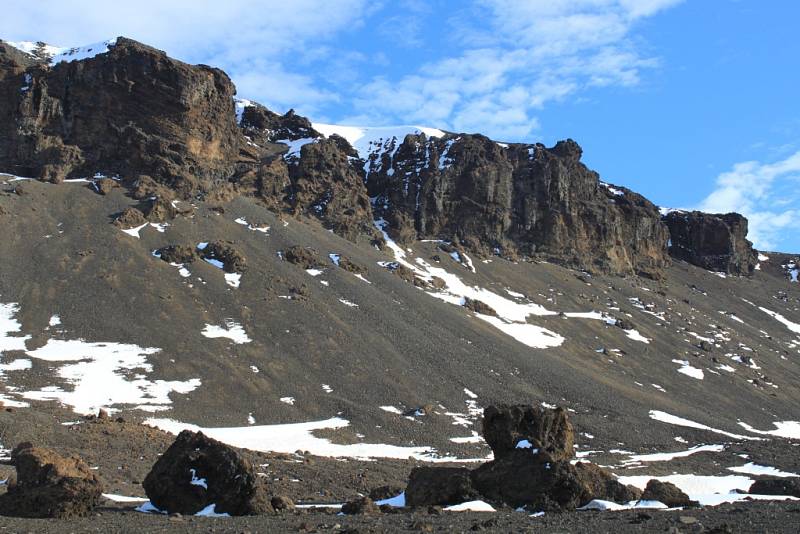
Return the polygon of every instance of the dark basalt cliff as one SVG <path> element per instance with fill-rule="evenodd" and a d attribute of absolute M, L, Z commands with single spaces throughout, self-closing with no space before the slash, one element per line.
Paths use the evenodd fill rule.
<path fill-rule="evenodd" d="M 571 139 L 548 148 L 540 144 L 501 144 L 481 135 L 447 133 L 437 138 L 421 134 L 389 139 L 370 147 L 370 154 L 360 154 L 341 137 L 321 135 L 306 118 L 291 111 L 281 116 L 256 103 L 234 102 L 235 88 L 223 71 L 203 65 L 192 66 L 168 57 L 164 52 L 121 37 L 107 51 L 90 58 L 52 64 L 41 54 L 27 54 L 0 41 L 0 171 L 56 182 L 72 177 L 90 177 L 97 173 L 118 178 L 135 198 L 200 198 L 223 202 L 241 194 L 260 198 L 268 209 L 317 218 L 328 228 L 352 240 L 380 238 L 372 222 L 383 217 L 389 234 L 396 240 L 441 239 L 483 257 L 496 254 L 511 258 L 532 257 L 597 272 L 643 275 L 658 278 L 669 261 L 667 224 L 672 230 L 673 254 L 701 266 L 735 273 L 752 271 L 752 250 L 744 239 L 747 221 L 718 217 L 680 229 L 678 221 L 664 223 L 654 204 L 634 192 L 606 184 L 580 161 L 582 149 Z"/>
<path fill-rule="evenodd" d="M 90 176 L 97 172 L 128 177 L 148 175 L 176 190 L 186 192 L 198 189 L 203 182 L 224 179 L 232 174 L 238 153 L 241 135 L 235 121 L 233 97 L 236 89 L 223 71 L 205 66 L 191 66 L 169 58 L 165 53 L 128 39 L 119 38 L 107 53 L 79 61 L 61 62 L 51 67 L 44 62 L 20 63 L 15 52 L 7 45 L 0 46 L 0 62 L 5 67 L 0 79 L 0 168 L 20 175 L 36 177 L 57 183 L 69 176 Z"/>
<path fill-rule="evenodd" d="M 423 136 L 407 136 L 393 156 L 387 151 L 382 161 L 371 161 L 367 184 L 372 197 L 377 197 L 376 212 L 391 223 L 400 239 L 429 238 L 451 239 L 482 256 L 497 253 L 510 257 L 535 256 L 590 270 L 618 273 L 637 273 L 655 277 L 668 260 L 666 248 L 667 232 L 661 221 L 657 207 L 638 194 L 602 184 L 598 175 L 580 162 L 581 148 L 573 140 L 561 141 L 553 149 L 541 145 L 499 144 L 481 135 L 460 135 L 434 139 Z"/>
<path fill-rule="evenodd" d="M 752 274 L 758 261 L 757 253 L 752 247 L 752 243 L 746 239 L 748 221 L 741 215 L 736 213 L 720 214 L 710 214 L 697 211 L 690 212 L 674 211 L 664 216 L 664 221 L 670 232 L 670 255 L 709 270 L 739 275 L 748 275 Z"/>

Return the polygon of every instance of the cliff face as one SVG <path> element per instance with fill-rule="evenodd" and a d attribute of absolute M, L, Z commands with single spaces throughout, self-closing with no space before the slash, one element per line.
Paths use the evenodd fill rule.
<path fill-rule="evenodd" d="M 43 47 L 28 54 L 0 41 L 0 171 L 57 182 L 69 177 L 116 176 L 139 200 L 154 197 L 199 197 L 221 202 L 239 195 L 259 197 L 268 209 L 317 218 L 328 228 L 352 240 L 378 237 L 372 221 L 382 218 L 391 237 L 403 243 L 419 239 L 442 239 L 484 257 L 495 254 L 511 258 L 533 257 L 592 271 L 658 277 L 669 261 L 667 225 L 672 232 L 672 254 L 709 269 L 736 273 L 752 271 L 754 253 L 745 238 L 747 222 L 741 216 L 692 214 L 688 222 L 675 216 L 662 221 L 656 206 L 635 192 L 606 184 L 581 162 L 582 149 L 571 139 L 548 148 L 540 144 L 502 144 L 480 135 L 456 134 L 414 127 L 382 130 L 375 138 L 346 140 L 326 129 L 327 138 L 307 119 L 291 111 L 281 116 L 258 104 L 234 99 L 235 88 L 223 71 L 202 65 L 191 66 L 168 57 L 164 52 L 121 37 L 90 53 L 51 59 Z"/>
<path fill-rule="evenodd" d="M 241 136 L 236 124 L 232 97 L 236 90 L 227 75 L 220 70 L 204 66 L 191 66 L 172 59 L 162 52 L 128 39 L 120 38 L 106 52 L 83 60 L 63 61 L 51 66 L 45 61 L 20 61 L 18 52 L 8 45 L 0 44 L 0 61 L 4 66 L 4 75 L 0 80 L 0 118 L 0 167 L 9 172 L 59 183 L 68 176 L 91 176 L 97 172 L 130 176 L 149 175 L 159 182 L 186 193 L 202 188 L 212 181 L 226 178 L 233 172 Z"/>
<path fill-rule="evenodd" d="M 748 275 L 752 274 L 758 261 L 757 253 L 752 247 L 752 243 L 746 239 L 748 221 L 741 215 L 736 213 L 720 214 L 710 214 L 697 211 L 690 212 L 674 211 L 664 216 L 664 221 L 669 229 L 671 243 L 669 251 L 675 257 L 709 270 L 739 275 Z"/>
<path fill-rule="evenodd" d="M 656 207 L 638 194 L 601 183 L 597 174 L 580 162 L 581 149 L 573 140 L 564 141 L 549 149 L 542 145 L 500 144 L 480 135 L 465 135 L 430 138 L 408 135 L 396 151 L 389 150 L 369 163 L 367 183 L 371 196 L 376 198 L 376 212 L 387 220 L 401 239 L 426 238 L 452 239 L 482 255 L 497 253 L 513 257 L 518 255 L 535 256 L 591 270 L 624 274 L 635 273 L 655 276 L 668 261 L 666 247 L 667 233 Z"/>

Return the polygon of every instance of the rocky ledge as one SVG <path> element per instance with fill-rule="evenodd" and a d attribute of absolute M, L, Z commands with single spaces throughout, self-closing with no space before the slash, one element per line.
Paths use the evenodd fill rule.
<path fill-rule="evenodd" d="M 758 256 L 751 243 L 746 239 L 748 222 L 746 218 L 737 213 L 719 214 L 710 214 L 697 211 L 688 212 L 680 211 L 672 211 L 663 216 L 670 233 L 670 255 L 711 271 L 740 275 L 752 275 L 758 262 Z"/>

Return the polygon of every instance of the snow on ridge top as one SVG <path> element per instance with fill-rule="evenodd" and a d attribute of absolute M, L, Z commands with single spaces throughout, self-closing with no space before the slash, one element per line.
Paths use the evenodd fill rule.
<path fill-rule="evenodd" d="M 246 107 L 250 107 L 256 105 L 251 101 L 246 99 L 242 99 L 234 97 L 236 119 L 237 125 L 242 123 L 243 114 Z"/>
<path fill-rule="evenodd" d="M 107 52 L 116 44 L 118 37 L 112 39 L 79 47 L 58 47 L 39 42 L 22 41 L 18 42 L 6 42 L 11 46 L 29 55 L 42 59 L 49 59 L 49 64 L 53 66 L 61 62 L 67 62 L 88 59 Z"/>
<path fill-rule="evenodd" d="M 658 207 L 659 211 L 662 216 L 665 216 L 669 214 L 674 212 L 681 213 L 686 213 L 686 210 L 680 209 L 680 208 Z"/>
<path fill-rule="evenodd" d="M 29 55 L 43 59 L 55 56 L 63 51 L 64 49 L 41 42 L 23 41 L 14 42 L 10 41 L 3 41 L 7 44 Z"/>
<path fill-rule="evenodd" d="M 312 123 L 312 127 L 326 137 L 336 134 L 346 139 L 351 146 L 356 149 L 360 157 L 366 159 L 370 152 L 370 145 L 395 138 L 401 143 L 407 134 L 419 135 L 423 133 L 429 137 L 442 137 L 447 134 L 439 129 L 428 127 L 409 125 L 378 127 L 347 126 L 318 123 Z"/>

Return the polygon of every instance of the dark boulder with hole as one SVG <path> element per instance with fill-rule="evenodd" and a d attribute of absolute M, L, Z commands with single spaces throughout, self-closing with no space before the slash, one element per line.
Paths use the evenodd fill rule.
<path fill-rule="evenodd" d="M 406 503 L 410 506 L 449 505 L 479 499 L 506 506 L 555 511 L 573 510 L 595 499 L 624 502 L 638 499 L 642 492 L 636 488 L 619 483 L 611 473 L 595 465 L 579 462 L 573 465 L 570 460 L 573 456 L 574 431 L 566 411 L 560 408 L 550 409 L 526 405 L 501 405 L 484 408 L 483 436 L 494 452 L 494 459 L 474 469 L 443 467 L 418 467 L 411 472 L 406 492 Z"/>
<path fill-rule="evenodd" d="M 206 436 L 200 432 L 195 433 L 187 430 L 180 433 L 174 442 L 158 460 L 144 480 L 143 487 L 152 504 L 159 509 L 171 513 L 194 514 L 214 504 L 216 513 L 226 513 L 236 516 L 261 514 L 273 511 L 264 481 L 257 474 L 254 464 L 233 448 Z"/>
<path fill-rule="evenodd" d="M 561 408 L 549 409 L 540 406 L 522 405 L 499 405 L 487 407 L 484 411 L 483 422 L 483 434 L 497 459 L 514 452 L 522 440 L 527 441 L 531 447 L 549 455 L 555 460 L 568 460 L 574 456 L 575 433 L 566 410 Z"/>
<path fill-rule="evenodd" d="M 708 270 L 738 275 L 752 275 L 758 262 L 757 253 L 747 239 L 748 223 L 747 219 L 738 213 L 714 214 L 700 212 L 671 211 L 662 218 L 669 229 L 670 237 L 669 251 L 672 256 Z"/>
<path fill-rule="evenodd" d="M 34 447 L 29 443 L 22 443 L 12 451 L 11 460 L 16 468 L 16 479 L 9 484 L 8 491 L 0 496 L 0 514 L 10 516 L 33 518 L 53 518 L 66 519 L 89 516 L 98 504 L 103 491 L 103 484 L 84 461 L 74 456 L 64 457 L 49 449 Z"/>

